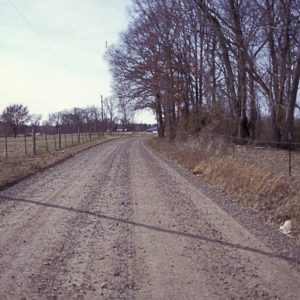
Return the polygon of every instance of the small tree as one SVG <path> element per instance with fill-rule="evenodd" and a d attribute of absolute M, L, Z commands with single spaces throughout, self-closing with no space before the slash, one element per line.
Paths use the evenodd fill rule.
<path fill-rule="evenodd" d="M 62 123 L 63 112 L 57 112 L 55 113 L 50 113 L 48 116 L 48 120 L 50 124 L 56 127 L 57 133 L 59 133 L 59 127 Z"/>
<path fill-rule="evenodd" d="M 27 123 L 30 119 L 30 117 L 29 112 L 27 107 L 22 105 L 15 104 L 13 105 L 7 106 L 2 113 L 1 118 L 2 121 L 13 130 L 14 137 L 16 138 L 19 128 Z"/>
<path fill-rule="evenodd" d="M 32 127 L 36 129 L 40 124 L 42 117 L 42 115 L 40 114 L 32 114 L 30 117 L 30 122 Z"/>
<path fill-rule="evenodd" d="M 109 127 L 110 133 L 113 129 L 113 125 L 115 121 L 117 112 L 118 112 L 118 104 L 115 98 L 113 97 L 107 97 L 104 99 L 104 103 L 105 109 L 107 113 L 109 120 Z"/>

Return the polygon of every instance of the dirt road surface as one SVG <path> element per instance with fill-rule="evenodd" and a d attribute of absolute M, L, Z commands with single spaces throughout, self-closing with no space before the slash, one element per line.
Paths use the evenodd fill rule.
<path fill-rule="evenodd" d="M 100 145 L 77 155 L 64 163 L 39 173 L 0 193 L 0 299 L 146 299 L 300 299 L 300 249 L 270 226 L 265 226 L 242 209 L 234 206 L 224 196 L 216 194 L 191 174 L 151 151 L 142 138 L 129 138 Z"/>

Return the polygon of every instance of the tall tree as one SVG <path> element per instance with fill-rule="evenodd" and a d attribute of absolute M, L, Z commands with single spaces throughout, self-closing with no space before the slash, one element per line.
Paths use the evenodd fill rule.
<path fill-rule="evenodd" d="M 155 111 L 159 127 L 159 136 L 167 135 L 172 140 L 179 134 L 198 134 L 203 129 L 226 134 L 230 133 L 241 139 L 255 140 L 257 132 L 263 130 L 256 125 L 259 114 L 268 114 L 268 119 L 272 121 L 274 141 L 285 141 L 294 128 L 294 119 L 300 72 L 300 34 L 299 1 L 287 0 L 209 0 L 134 0 L 131 14 L 132 20 L 128 29 L 122 36 L 119 43 L 109 49 L 107 56 L 114 78 L 114 90 L 117 98 L 131 103 L 133 109 L 149 107 Z"/>

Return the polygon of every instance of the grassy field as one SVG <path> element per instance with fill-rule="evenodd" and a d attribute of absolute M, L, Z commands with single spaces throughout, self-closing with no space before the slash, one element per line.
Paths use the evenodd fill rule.
<path fill-rule="evenodd" d="M 21 146 L 14 151 L 7 159 L 2 157 L 0 161 L 0 190 L 21 180 L 26 177 L 34 174 L 39 171 L 63 161 L 67 159 L 84 150 L 110 140 L 118 138 L 118 136 L 106 136 L 95 140 L 87 141 L 80 143 L 82 144 L 71 146 L 71 145 L 66 148 L 60 150 L 54 151 L 49 152 L 40 150 L 38 155 L 27 154 L 23 151 Z M 19 143 L 13 145 L 24 145 L 20 142 L 15 141 L 14 143 Z M 52 145 L 53 148 L 54 141 Z"/>
<path fill-rule="evenodd" d="M 96 133 L 91 135 L 86 133 L 80 135 L 80 144 L 78 144 L 77 134 L 70 135 L 72 134 L 61 135 L 61 149 L 59 149 L 59 145 L 58 136 L 50 135 L 46 136 L 37 134 L 36 139 L 37 154 L 34 156 L 32 149 L 32 137 L 28 137 L 20 136 L 15 139 L 11 137 L 5 141 L 5 138 L 0 138 L 0 190 L 21 180 L 26 177 L 34 174 L 39 171 L 63 161 L 71 157 L 77 153 L 107 141 L 119 138 L 133 136 L 132 132 L 124 132 L 120 133 L 106 134 L 104 136 Z M 149 136 L 148 134 L 140 133 L 134 133 L 135 136 Z M 7 146 L 7 156 L 6 153 L 6 144 Z"/>
<path fill-rule="evenodd" d="M 300 181 L 300 151 L 293 151 L 291 159 L 292 163 L 292 176 L 289 176 L 289 152 L 286 150 L 281 150 L 272 148 L 231 145 L 225 144 L 219 139 L 208 140 L 200 138 L 183 141 L 178 141 L 171 144 L 166 141 L 158 139 L 154 139 L 150 142 L 151 146 L 190 170 L 195 174 L 249 209 L 255 212 L 263 214 L 267 221 L 275 222 L 278 226 L 286 216 L 291 216 L 293 225 L 292 236 L 299 240 L 300 236 L 300 193 L 299 189 Z"/>
<path fill-rule="evenodd" d="M 79 144 L 78 142 L 80 141 L 80 144 L 90 142 L 95 141 L 101 137 L 101 134 L 97 133 L 90 134 L 88 133 L 80 133 L 80 140 L 78 138 L 78 134 L 61 134 L 59 143 L 59 135 L 48 135 L 40 134 L 35 136 L 36 144 L 36 150 L 37 154 L 40 154 L 48 152 L 52 152 L 74 146 Z M 17 136 L 17 138 L 11 137 L 3 138 L 5 137 L 0 137 L 0 160 L 6 158 L 19 158 L 17 157 L 33 154 L 33 140 L 32 136 Z"/>

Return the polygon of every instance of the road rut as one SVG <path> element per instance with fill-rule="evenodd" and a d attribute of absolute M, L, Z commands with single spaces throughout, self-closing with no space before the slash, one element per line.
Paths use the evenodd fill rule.
<path fill-rule="evenodd" d="M 144 138 L 129 138 L 103 144 L 81 153 L 61 164 L 39 173 L 0 193 L 0 299 L 198 299 L 300 299 L 299 248 L 284 249 L 285 238 L 279 241 L 282 245 L 280 251 L 267 242 L 242 222 L 244 217 L 236 218 L 221 206 L 197 183 L 192 175 L 148 149 Z M 268 228 L 266 233 L 270 237 L 278 234 Z"/>

